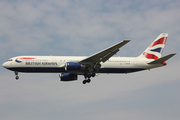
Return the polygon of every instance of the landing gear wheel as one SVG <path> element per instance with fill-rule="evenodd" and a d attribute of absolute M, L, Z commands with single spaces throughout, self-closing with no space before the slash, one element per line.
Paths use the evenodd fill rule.
<path fill-rule="evenodd" d="M 85 80 L 81 83 L 86 84 L 86 80 Z"/>
<path fill-rule="evenodd" d="M 92 82 L 91 81 L 91 79 L 86 79 L 88 80 L 84 80 L 82 83 L 84 84 Z"/>
<path fill-rule="evenodd" d="M 95 77 L 96 74 L 94 73 L 93 72 L 91 76 L 94 77 Z"/>
<path fill-rule="evenodd" d="M 91 79 L 86 80 L 87 83 L 90 83 L 91 81 Z"/>
<path fill-rule="evenodd" d="M 19 76 L 16 76 L 15 79 L 18 80 L 19 78 Z"/>

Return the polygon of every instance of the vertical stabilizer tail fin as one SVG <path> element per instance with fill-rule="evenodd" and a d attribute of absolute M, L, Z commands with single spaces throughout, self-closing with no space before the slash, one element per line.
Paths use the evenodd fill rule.
<path fill-rule="evenodd" d="M 142 58 L 152 59 L 157 60 L 155 59 L 161 58 L 162 53 L 165 46 L 166 41 L 168 36 L 168 33 L 161 33 L 153 42 L 139 57 Z"/>

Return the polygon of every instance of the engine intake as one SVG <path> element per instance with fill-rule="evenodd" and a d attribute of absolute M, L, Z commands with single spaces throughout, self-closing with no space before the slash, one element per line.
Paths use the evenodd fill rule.
<path fill-rule="evenodd" d="M 67 62 L 65 66 L 65 70 L 68 71 L 72 71 L 81 70 L 85 69 L 85 66 L 80 63 L 72 62 Z"/>
<path fill-rule="evenodd" d="M 67 73 L 60 73 L 59 76 L 60 81 L 74 81 L 78 79 L 78 78 L 77 74 Z"/>

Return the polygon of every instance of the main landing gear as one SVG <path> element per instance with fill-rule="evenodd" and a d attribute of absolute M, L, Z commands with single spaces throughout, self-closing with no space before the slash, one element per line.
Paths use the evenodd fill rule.
<path fill-rule="evenodd" d="M 92 82 L 91 81 L 91 79 L 85 79 L 85 81 L 84 79 L 82 83 L 84 84 Z"/>
<path fill-rule="evenodd" d="M 14 72 L 16 76 L 15 79 L 18 80 L 19 79 L 18 72 L 16 71 Z"/>
<path fill-rule="evenodd" d="M 85 81 L 84 79 L 82 83 L 84 84 L 92 82 L 91 81 L 90 77 L 91 79 L 91 77 L 95 77 L 96 74 L 95 73 L 91 73 L 90 74 L 86 74 L 84 75 L 85 79 Z"/>

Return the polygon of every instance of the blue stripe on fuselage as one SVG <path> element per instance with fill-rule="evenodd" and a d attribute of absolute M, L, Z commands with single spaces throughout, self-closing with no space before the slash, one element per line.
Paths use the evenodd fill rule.
<path fill-rule="evenodd" d="M 145 70 L 147 69 L 137 68 L 102 68 L 98 71 L 101 73 L 128 73 L 135 72 Z"/>
<path fill-rule="evenodd" d="M 14 71 L 23 72 L 36 73 L 36 72 L 39 73 L 58 73 L 65 72 L 65 69 L 63 68 L 59 68 L 55 67 L 57 68 L 49 67 L 48 68 L 42 67 L 43 68 L 39 67 L 34 68 L 32 67 L 23 67 L 19 68 L 21 67 L 15 68 L 16 67 L 12 68 L 7 68 L 10 70 Z"/>
<path fill-rule="evenodd" d="M 22 72 L 37 73 L 35 72 L 40 73 L 55 73 L 68 72 L 67 70 L 66 72 L 64 68 L 50 67 L 45 67 L 47 68 L 43 67 L 42 68 L 40 67 L 35 67 L 37 68 L 29 67 L 24 67 L 18 68 L 20 67 L 16 68 L 15 67 L 13 68 L 7 68 L 10 70 L 15 71 Z M 146 69 L 136 68 L 100 68 L 98 72 L 97 70 L 97 73 L 128 73 L 140 71 L 145 70 Z M 82 73 L 86 71 L 78 71 L 79 72 L 77 73 L 82 72 Z M 74 71 L 69 71 L 72 72 Z M 76 72 L 75 70 L 74 72 Z"/>

